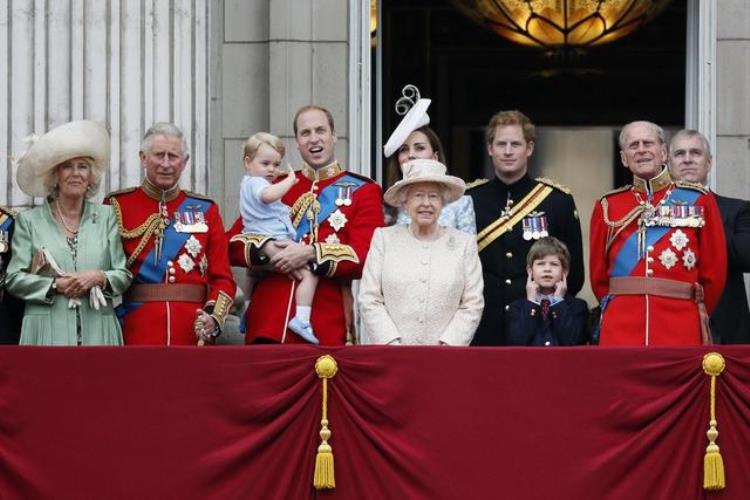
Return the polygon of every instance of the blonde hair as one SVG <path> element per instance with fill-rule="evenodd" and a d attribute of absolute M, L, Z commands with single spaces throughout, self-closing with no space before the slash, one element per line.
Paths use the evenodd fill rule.
<path fill-rule="evenodd" d="M 283 159 L 285 152 L 285 147 L 282 140 L 276 136 L 266 132 L 258 132 L 248 138 L 245 142 L 244 147 L 243 158 L 247 157 L 252 161 L 261 145 L 265 144 L 269 146 L 279 153 Z"/>
<path fill-rule="evenodd" d="M 88 190 L 86 190 L 85 197 L 90 198 L 98 192 L 102 181 L 103 173 L 103 166 L 97 165 L 91 157 L 73 157 L 59 163 L 45 173 L 43 179 L 43 183 L 49 195 L 56 196 L 57 192 L 57 185 L 58 181 L 57 174 L 61 166 L 76 158 L 80 158 L 88 165 L 90 173 Z"/>

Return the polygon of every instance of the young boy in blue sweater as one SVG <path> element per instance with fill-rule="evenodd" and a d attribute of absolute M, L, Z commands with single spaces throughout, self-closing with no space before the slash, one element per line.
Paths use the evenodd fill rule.
<path fill-rule="evenodd" d="M 543 237 L 533 244 L 527 256 L 527 271 L 526 298 L 517 300 L 512 303 L 506 317 L 507 345 L 524 346 L 567 346 L 583 344 L 587 337 L 587 328 L 588 308 L 586 302 L 567 293 L 567 285 L 566 280 L 569 268 L 570 254 L 564 243 L 553 237 Z"/>

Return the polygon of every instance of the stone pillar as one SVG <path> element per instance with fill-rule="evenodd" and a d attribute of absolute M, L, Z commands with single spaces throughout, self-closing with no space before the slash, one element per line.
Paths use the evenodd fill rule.
<path fill-rule="evenodd" d="M 727 196 L 750 199 L 750 64 L 750 4 L 745 0 L 722 0 L 718 10 L 717 71 L 717 140 L 715 158 L 717 182 L 717 191 Z"/>

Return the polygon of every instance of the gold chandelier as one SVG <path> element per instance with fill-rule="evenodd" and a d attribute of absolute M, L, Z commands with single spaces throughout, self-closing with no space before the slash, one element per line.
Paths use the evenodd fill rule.
<path fill-rule="evenodd" d="M 457 7 L 478 23 L 488 26 L 497 33 L 510 41 L 523 45 L 551 50 L 569 47 L 587 47 L 608 43 L 630 34 L 643 24 L 651 20 L 668 4 L 670 0 L 451 0 Z"/>

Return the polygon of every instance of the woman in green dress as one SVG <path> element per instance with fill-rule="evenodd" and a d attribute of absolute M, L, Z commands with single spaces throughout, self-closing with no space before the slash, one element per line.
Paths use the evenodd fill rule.
<path fill-rule="evenodd" d="M 8 266 L 6 282 L 7 291 L 26 302 L 20 344 L 41 345 L 122 345 L 122 334 L 111 299 L 124 293 L 133 277 L 127 268 L 116 219 L 110 207 L 87 200 L 98 191 L 104 169 L 109 163 L 109 135 L 102 125 L 89 121 L 76 121 L 57 127 L 34 142 L 19 162 L 17 177 L 19 187 L 30 196 L 46 198 L 42 205 L 19 214 L 16 220 L 12 246 L 12 258 Z"/>

